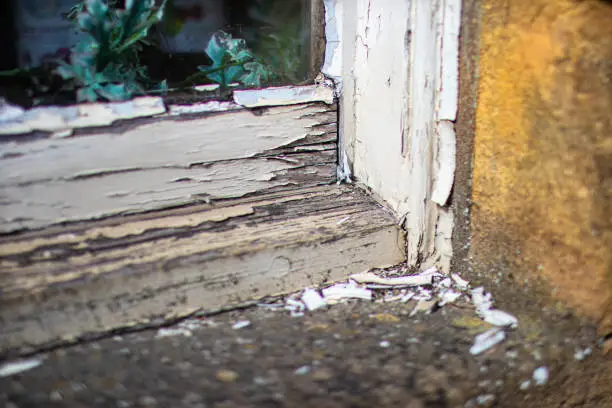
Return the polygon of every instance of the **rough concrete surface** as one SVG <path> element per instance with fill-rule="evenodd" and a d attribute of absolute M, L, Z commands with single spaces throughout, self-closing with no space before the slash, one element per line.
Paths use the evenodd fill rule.
<path fill-rule="evenodd" d="M 354 301 L 307 313 L 301 317 L 291 317 L 288 312 L 256 307 L 205 317 L 195 317 L 166 328 L 124 334 L 53 350 L 32 357 L 41 359 L 41 365 L 24 372 L 0 378 L 0 405 L 9 408 L 46 407 L 368 407 L 594 407 L 612 406 L 612 396 L 604 392 L 612 380 L 612 356 L 602 357 L 598 346 L 594 327 L 564 311 L 551 308 L 541 309 L 535 300 L 517 293 L 516 303 L 501 297 L 495 305 L 519 317 L 518 329 L 509 331 L 506 341 L 478 356 L 468 354 L 475 335 L 488 327 L 475 317 L 473 305 L 464 299 L 425 315 L 409 316 L 416 303 Z M 543 385 L 536 385 L 532 377 L 539 367 L 545 367 L 550 376 Z M 588 346 L 593 351 L 581 361 L 576 360 L 575 352 L 584 352 Z M 240 321 L 248 321 L 242 328 L 232 327 Z"/>
<path fill-rule="evenodd" d="M 499 301 L 538 316 L 538 309 L 570 314 L 577 312 L 599 321 L 600 335 L 611 333 L 612 311 L 609 301 L 612 268 L 608 252 L 610 247 L 610 175 L 601 164 L 611 164 L 609 147 L 611 90 L 610 57 L 610 2 L 590 1 L 517 1 L 464 0 L 461 38 L 460 99 L 457 124 L 457 174 L 452 199 L 456 220 L 453 235 L 453 267 L 474 282 L 493 288 Z M 527 407 L 608 407 L 612 396 L 610 358 L 597 356 L 578 368 L 568 364 L 551 379 L 550 387 L 506 406 Z M 560 50 L 568 57 L 551 59 L 550 54 Z"/>
<path fill-rule="evenodd" d="M 476 18 L 480 27 L 478 58 L 478 90 L 475 120 L 473 179 L 471 214 L 471 255 L 477 268 L 487 274 L 490 270 L 531 285 L 541 281 L 540 289 L 586 316 L 600 321 L 602 334 L 612 333 L 612 222 L 612 166 L 612 6 L 610 2 L 591 0 L 482 0 Z"/>

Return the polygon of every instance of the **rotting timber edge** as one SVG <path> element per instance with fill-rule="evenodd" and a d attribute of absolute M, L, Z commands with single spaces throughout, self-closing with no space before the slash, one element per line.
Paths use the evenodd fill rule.
<path fill-rule="evenodd" d="M 0 231 L 0 359 L 117 330 L 156 325 L 197 312 L 213 312 L 268 296 L 342 279 L 351 273 L 398 263 L 405 259 L 404 236 L 394 217 L 360 189 L 333 184 L 336 162 L 336 106 L 314 103 L 175 118 L 167 115 L 80 133 L 64 140 L 38 136 L 0 145 L 0 186 L 2 227 Z"/>
<path fill-rule="evenodd" d="M 306 286 L 314 286 L 340 279 L 368 268 L 392 265 L 404 259 L 403 235 L 392 216 L 364 193 L 352 187 L 331 185 L 276 192 L 246 198 L 127 216 L 119 216 L 0 238 L 0 328 L 0 354 L 13 354 L 78 338 L 83 335 L 146 323 L 160 322 L 200 311 L 214 311 L 264 296 L 290 292 Z"/>
<path fill-rule="evenodd" d="M 128 120 L 106 127 L 76 131 L 72 137 L 58 138 L 51 135 L 19 135 L 0 139 L 0 234 L 24 229 L 37 229 L 65 221 L 85 220 L 130 212 L 139 212 L 204 201 L 235 198 L 275 188 L 318 185 L 332 182 L 336 172 L 337 130 L 336 104 L 309 103 L 305 104 L 187 115 L 162 114 L 151 118 Z"/>

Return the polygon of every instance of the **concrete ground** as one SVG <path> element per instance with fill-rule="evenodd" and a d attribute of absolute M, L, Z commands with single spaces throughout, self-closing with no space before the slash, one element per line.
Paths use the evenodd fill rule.
<path fill-rule="evenodd" d="M 507 340 L 477 356 L 469 354 L 476 335 L 490 328 L 474 315 L 474 307 L 467 297 L 426 314 L 410 315 L 417 302 L 374 302 L 353 300 L 293 318 L 288 311 L 259 306 L 208 316 L 194 317 L 167 327 L 122 334 L 51 350 L 30 356 L 39 366 L 9 376 L 6 370 L 0 380 L 0 407 L 13 408 L 44 407 L 217 407 L 397 407 L 406 408 L 439 407 L 612 407 L 612 356 L 604 356 L 598 344 L 595 328 L 559 308 L 524 307 L 532 303 L 521 294 L 521 302 L 512 302 L 512 295 L 501 296 L 496 306 L 517 316 L 520 322 L 516 330 L 507 330 Z"/>

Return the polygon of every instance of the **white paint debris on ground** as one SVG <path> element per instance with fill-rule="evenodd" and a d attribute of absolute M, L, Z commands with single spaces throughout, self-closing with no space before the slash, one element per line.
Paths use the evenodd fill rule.
<path fill-rule="evenodd" d="M 451 273 L 451 277 L 452 279 L 458 287 L 459 288 L 463 290 L 467 290 L 469 286 L 469 282 L 463 279 L 457 274 Z"/>
<path fill-rule="evenodd" d="M 504 331 L 499 328 L 494 328 L 487 331 L 476 336 L 473 346 L 470 349 L 470 353 L 473 355 L 477 355 L 489 349 L 505 340 L 506 336 Z"/>
<path fill-rule="evenodd" d="M 575 360 L 580 361 L 584 360 L 587 357 L 592 353 L 592 349 L 589 347 L 584 348 L 586 349 L 578 349 L 574 354 L 574 356 Z"/>
<path fill-rule="evenodd" d="M 200 329 L 204 327 L 213 327 L 217 326 L 217 323 L 210 319 L 194 318 L 190 318 L 180 322 L 176 326 L 170 327 L 163 327 L 158 330 L 156 336 L 158 338 L 178 336 L 183 336 L 188 337 L 192 336 L 193 331 Z"/>
<path fill-rule="evenodd" d="M 188 337 L 192 336 L 192 331 L 185 328 L 182 328 L 178 327 L 176 328 L 160 328 L 157 333 L 156 337 L 159 338 L 170 337 L 182 335 L 186 337 Z"/>
<path fill-rule="evenodd" d="M 533 373 L 532 377 L 536 385 L 540 386 L 545 385 L 548 381 L 549 376 L 549 372 L 547 367 L 542 366 L 535 369 Z"/>
<path fill-rule="evenodd" d="M 239 330 L 247 327 L 251 325 L 251 322 L 247 320 L 239 320 L 232 325 L 232 329 L 237 330 Z"/>
<path fill-rule="evenodd" d="M 439 306 L 443 306 L 447 304 L 453 303 L 458 300 L 461 296 L 461 292 L 456 292 L 452 290 L 448 290 L 448 291 L 443 292 L 440 296 Z"/>
<path fill-rule="evenodd" d="M 478 396 L 476 400 L 479 405 L 484 405 L 492 403 L 495 401 L 495 396 L 491 394 L 484 394 L 486 395 L 482 395 Z"/>
<path fill-rule="evenodd" d="M 299 317 L 304 316 L 305 307 L 304 303 L 298 300 L 289 298 L 286 302 L 284 309 L 289 311 L 292 317 Z"/>
<path fill-rule="evenodd" d="M 381 277 L 371 272 L 367 272 L 351 275 L 351 279 L 358 283 L 367 284 L 375 284 L 392 287 L 403 286 L 416 286 L 429 285 L 433 284 L 434 273 L 426 272 L 416 275 L 386 278 Z"/>
<path fill-rule="evenodd" d="M 308 374 L 311 370 L 311 367 L 307 365 L 303 365 L 305 366 L 300 367 L 294 371 L 294 374 L 297 375 L 304 375 Z"/>
<path fill-rule="evenodd" d="M 412 317 L 419 313 L 429 314 L 437 304 L 436 300 L 426 299 L 418 299 L 417 303 L 409 315 L 411 317 Z"/>
<path fill-rule="evenodd" d="M 31 359 L 26 359 L 9 362 L 0 365 L 0 377 L 6 377 L 21 373 L 30 370 L 39 366 L 42 364 L 42 360 L 38 358 L 29 358 Z"/>
<path fill-rule="evenodd" d="M 349 299 L 353 299 L 372 300 L 373 293 L 370 289 L 363 287 L 359 287 L 356 282 L 352 281 L 346 284 L 340 283 L 321 290 L 324 298 L 328 304 L 333 304 Z"/>
<path fill-rule="evenodd" d="M 397 271 L 388 271 L 384 275 L 369 271 L 351 275 L 347 282 L 336 283 L 321 290 L 309 288 L 274 303 L 263 303 L 258 306 L 272 310 L 288 310 L 294 318 L 304 316 L 306 311 L 314 311 L 339 303 L 347 302 L 352 300 L 373 301 L 381 303 L 392 302 L 406 303 L 410 301 L 415 302 L 409 317 L 419 314 L 428 314 L 435 310 L 463 299 L 471 301 L 479 318 L 494 327 L 476 336 L 470 350 L 471 355 L 478 355 L 483 353 L 504 341 L 507 335 L 506 331 L 518 327 L 518 319 L 511 314 L 493 307 L 493 296 L 482 287 L 470 288 L 470 283 L 454 272 L 449 275 L 441 273 L 435 266 L 416 274 L 402 274 Z M 576 353 L 577 360 L 583 355 Z"/>
<path fill-rule="evenodd" d="M 485 292 L 483 287 L 479 287 L 471 290 L 472 301 L 476 309 L 477 314 L 486 322 L 495 326 L 515 328 L 518 326 L 518 319 L 509 313 L 496 309 L 492 309 L 493 303 L 492 295 Z"/>
<path fill-rule="evenodd" d="M 531 381 L 529 380 L 524 380 L 520 385 L 520 390 L 525 391 L 529 389 L 531 385 Z"/>
<path fill-rule="evenodd" d="M 386 340 L 384 340 L 380 342 L 379 345 L 382 348 L 389 348 L 390 346 L 390 342 Z"/>
<path fill-rule="evenodd" d="M 313 289 L 306 289 L 302 295 L 301 299 L 307 310 L 311 311 L 328 306 L 327 305 L 327 301 L 319 294 L 319 292 Z"/>

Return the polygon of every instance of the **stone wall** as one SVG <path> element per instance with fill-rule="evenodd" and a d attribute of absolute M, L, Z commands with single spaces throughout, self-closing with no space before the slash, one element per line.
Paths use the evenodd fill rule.
<path fill-rule="evenodd" d="M 462 56 L 479 62 L 469 74 L 477 78 L 476 104 L 473 113 L 473 153 L 470 256 L 479 267 L 511 276 L 523 282 L 542 281 L 551 294 L 579 313 L 602 322 L 602 331 L 612 333 L 612 131 L 612 2 L 568 0 L 480 0 L 478 12 L 469 16 L 479 21 L 464 20 L 464 24 L 480 26 L 477 56 Z"/>

